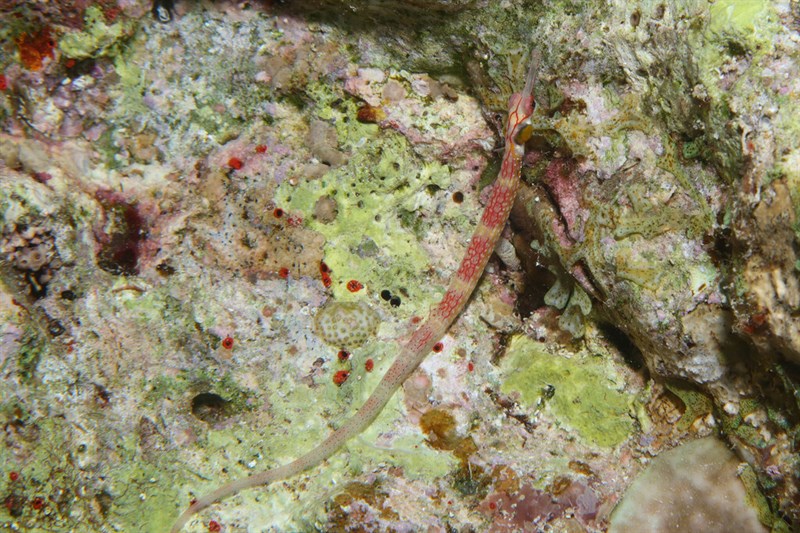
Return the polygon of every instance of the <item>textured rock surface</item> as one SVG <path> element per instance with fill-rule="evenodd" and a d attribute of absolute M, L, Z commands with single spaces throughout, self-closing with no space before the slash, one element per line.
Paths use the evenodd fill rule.
<path fill-rule="evenodd" d="M 629 492 L 612 515 L 608 531 L 612 533 L 640 532 L 703 531 L 716 532 L 735 531 L 756 533 L 769 531 L 759 521 L 758 513 L 750 504 L 748 495 L 739 477 L 739 460 L 719 440 L 711 437 L 685 443 L 657 457 L 629 488 Z"/>
<path fill-rule="evenodd" d="M 0 524 L 17 529 L 159 531 L 195 496 L 231 479 L 290 460 L 314 445 L 367 397 L 397 352 L 397 344 L 439 298 L 465 247 L 497 168 L 497 127 L 508 93 L 521 84 L 530 48 L 539 52 L 537 132 L 529 146 L 523 190 L 502 248 L 459 321 L 370 429 L 325 464 L 295 479 L 226 500 L 192 521 L 193 531 L 209 531 L 212 518 L 227 529 L 332 530 L 360 527 L 370 530 L 602 531 L 626 488 L 653 457 L 689 438 L 718 434 L 751 469 L 739 469 L 762 524 L 776 530 L 799 524 L 800 352 L 798 265 L 798 10 L 790 2 L 428 2 L 212 3 L 178 2 L 170 24 L 153 21 L 148 0 L 107 1 L 85 4 L 6 2 L 0 34 L 0 417 L 5 432 L 0 450 Z M 330 304 L 373 308 L 381 325 L 345 362 L 315 331 L 314 319 Z M 350 378 L 338 387 L 332 376 L 344 369 Z"/>

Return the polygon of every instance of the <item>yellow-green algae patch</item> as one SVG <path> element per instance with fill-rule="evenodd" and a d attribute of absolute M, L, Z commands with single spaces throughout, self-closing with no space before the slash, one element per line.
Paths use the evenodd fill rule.
<path fill-rule="evenodd" d="M 335 385 L 329 377 L 318 379 L 312 388 L 287 379 L 265 388 L 265 403 L 269 405 L 273 422 L 263 426 L 237 426 L 235 433 L 228 428 L 210 428 L 205 435 L 204 456 L 211 466 L 210 471 L 226 469 L 226 475 L 212 479 L 197 479 L 193 489 L 200 493 L 216 488 L 219 484 L 285 463 L 312 449 L 361 406 L 380 380 L 394 353 L 395 345 L 390 342 L 372 342 L 368 356 L 376 358 L 376 369 L 371 373 L 363 373 L 363 361 L 366 356 L 361 349 L 353 353 L 350 379 L 341 386 Z M 402 469 L 404 479 L 421 479 L 429 486 L 437 477 L 446 475 L 458 466 L 457 460 L 449 453 L 432 449 L 425 444 L 425 436 L 414 425 L 401 430 L 397 423 L 397 414 L 403 412 L 402 395 L 395 394 L 381 414 L 363 433 L 347 442 L 343 450 L 335 454 L 324 463 L 288 481 L 241 492 L 229 505 L 240 502 L 239 508 L 251 524 L 272 524 L 285 530 L 304 531 L 317 529 L 325 520 L 325 503 L 340 492 L 342 484 L 354 475 L 366 475 L 382 464 L 390 464 Z M 383 438 L 391 434 L 391 439 L 382 446 Z M 311 497 L 296 498 L 299 491 Z"/>
<path fill-rule="evenodd" d="M 105 16 L 99 6 L 91 6 L 86 9 L 85 16 L 85 31 L 68 33 L 61 38 L 58 45 L 62 52 L 68 57 L 78 59 L 107 55 L 114 46 L 130 35 L 133 29 L 132 24 L 125 22 L 118 22 L 110 25 L 105 23 Z"/>
<path fill-rule="evenodd" d="M 709 6 L 709 21 L 706 32 L 726 39 L 733 35 L 745 40 L 749 49 L 764 52 L 763 48 L 772 46 L 775 33 L 780 29 L 773 3 L 766 0 L 752 0 L 744 2 L 737 0 L 718 0 Z"/>
<path fill-rule="evenodd" d="M 370 288 L 402 287 L 408 291 L 406 301 L 419 306 L 410 312 L 424 313 L 437 294 L 419 282 L 420 271 L 428 265 L 428 255 L 419 244 L 419 239 L 427 230 L 426 221 L 417 216 L 417 211 L 428 198 L 427 186 L 447 188 L 451 181 L 451 168 L 433 161 L 424 161 L 414 153 L 408 141 L 400 134 L 365 127 L 356 121 L 346 127 L 341 125 L 344 115 L 355 116 L 357 109 L 354 104 L 347 102 L 339 104 L 343 111 L 329 109 L 324 106 L 324 95 L 314 94 L 321 101 L 317 116 L 340 118 L 336 121 L 340 148 L 349 151 L 346 163 L 330 170 L 318 179 L 301 180 L 296 186 L 285 180 L 276 191 L 275 202 L 285 210 L 302 213 L 310 228 L 326 237 L 325 262 L 332 269 L 334 282 L 331 291 L 336 299 L 347 300 L 358 299 L 361 295 L 352 295 L 345 286 L 348 279 L 357 279 Z M 335 200 L 339 213 L 331 223 L 323 223 L 313 219 L 315 203 L 324 196 Z"/>
<path fill-rule="evenodd" d="M 613 447 L 624 441 L 635 428 L 631 413 L 634 396 L 622 391 L 622 379 L 608 363 L 602 359 L 584 352 L 573 354 L 569 357 L 549 351 L 546 345 L 522 336 L 514 336 L 501 366 L 508 377 L 500 388 L 505 394 L 518 393 L 522 404 L 534 410 L 546 389 L 554 390 L 553 397 L 547 400 L 547 405 L 559 422 L 577 431 L 583 439 L 600 446 Z"/>
<path fill-rule="evenodd" d="M 174 450 L 162 449 L 143 458 L 141 435 L 130 434 L 123 437 L 108 428 L 100 417 L 95 417 L 99 424 L 87 432 L 87 427 L 65 422 L 62 417 L 39 417 L 26 411 L 19 402 L 0 403 L 0 423 L 24 427 L 25 431 L 14 436 L 15 440 L 26 445 L 25 454 L 21 456 L 16 446 L 0 446 L 0 461 L 8 470 L 19 472 L 19 480 L 12 481 L 9 476 L 0 476 L 0 492 L 24 503 L 12 515 L 7 505 L 0 514 L 0 523 L 9 527 L 11 517 L 16 526 L 9 528 L 27 531 L 91 531 L 104 529 L 122 531 L 158 532 L 175 517 L 174 503 L 177 499 L 176 476 L 184 482 L 184 472 L 173 469 L 176 459 Z M 39 511 L 30 504 L 36 497 L 44 499 L 44 507 Z M 107 528 L 99 526 L 105 521 Z"/>

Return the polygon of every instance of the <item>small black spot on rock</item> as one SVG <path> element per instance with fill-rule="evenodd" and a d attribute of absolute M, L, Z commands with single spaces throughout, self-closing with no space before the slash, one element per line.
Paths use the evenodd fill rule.
<path fill-rule="evenodd" d="M 169 263 L 164 262 L 156 266 L 156 269 L 159 274 L 163 276 L 170 276 L 175 273 L 175 268 L 168 264 Z"/>
<path fill-rule="evenodd" d="M 105 387 L 99 384 L 95 383 L 95 402 L 98 407 L 103 408 L 107 407 L 110 404 L 111 394 Z"/>
<path fill-rule="evenodd" d="M 64 300 L 73 301 L 77 298 L 76 294 L 71 290 L 67 289 L 68 290 L 63 290 L 60 294 L 60 298 Z"/>
<path fill-rule="evenodd" d="M 61 323 L 57 320 L 54 319 L 50 321 L 48 326 L 48 330 L 51 335 L 55 337 L 59 336 L 64 333 L 65 329 Z"/>

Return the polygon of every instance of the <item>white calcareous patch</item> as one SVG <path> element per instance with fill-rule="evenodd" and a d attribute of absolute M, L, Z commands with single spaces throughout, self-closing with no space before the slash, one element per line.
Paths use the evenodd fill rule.
<path fill-rule="evenodd" d="M 346 302 L 330 301 L 317 314 L 315 318 L 315 328 L 318 335 L 327 343 L 337 348 L 350 349 L 356 348 L 362 345 L 375 335 L 380 322 L 378 314 L 367 304 L 363 302 Z"/>

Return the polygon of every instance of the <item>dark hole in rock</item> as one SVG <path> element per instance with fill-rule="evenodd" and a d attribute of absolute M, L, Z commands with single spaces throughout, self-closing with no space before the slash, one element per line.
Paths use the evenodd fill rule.
<path fill-rule="evenodd" d="M 67 75 L 72 79 L 76 79 L 83 75 L 90 74 L 95 66 L 95 58 L 89 58 L 83 60 L 75 61 L 72 65 L 67 66 L 66 71 Z"/>
<path fill-rule="evenodd" d="M 166 277 L 172 275 L 176 272 L 176 268 L 165 262 L 156 266 L 156 269 L 159 274 Z"/>
<path fill-rule="evenodd" d="M 191 410 L 193 415 L 197 418 L 209 424 L 214 424 L 226 418 L 228 414 L 228 406 L 229 402 L 220 396 L 214 393 L 207 392 L 196 395 L 191 402 Z"/>
<path fill-rule="evenodd" d="M 726 44 L 726 48 L 729 55 L 739 58 L 747 56 L 747 48 L 742 44 L 736 41 L 731 39 Z"/>
<path fill-rule="evenodd" d="M 61 299 L 62 299 L 70 301 L 74 301 L 77 297 L 75 293 L 71 290 L 69 289 L 65 289 L 67 290 L 63 290 L 60 294 Z"/>
<path fill-rule="evenodd" d="M 111 394 L 105 387 L 99 384 L 95 383 L 94 385 L 95 389 L 95 395 L 94 400 L 96 405 L 101 408 L 105 408 L 110 404 Z"/>
<path fill-rule="evenodd" d="M 608 323 L 604 323 L 599 326 L 600 331 L 605 339 L 609 341 L 620 353 L 628 365 L 633 369 L 638 371 L 645 367 L 645 362 L 642 354 L 640 350 L 622 330 L 613 325 Z"/>
<path fill-rule="evenodd" d="M 714 231 L 713 235 L 707 235 L 703 237 L 703 243 L 711 259 L 717 267 L 721 268 L 732 263 L 733 251 L 734 246 L 733 237 L 733 231 L 729 228 L 719 228 Z"/>
<path fill-rule="evenodd" d="M 536 310 L 544 306 L 544 297 L 547 292 L 554 282 L 554 275 L 542 265 L 526 267 L 532 270 L 526 270 L 524 288 L 517 298 L 516 305 L 516 310 L 522 318 L 528 318 Z"/>
<path fill-rule="evenodd" d="M 48 326 L 48 330 L 51 335 L 55 337 L 59 336 L 64 333 L 65 329 L 63 325 L 57 320 L 54 319 L 49 322 Z"/>

